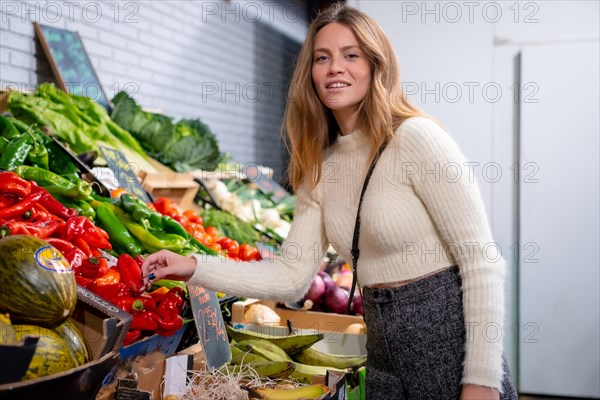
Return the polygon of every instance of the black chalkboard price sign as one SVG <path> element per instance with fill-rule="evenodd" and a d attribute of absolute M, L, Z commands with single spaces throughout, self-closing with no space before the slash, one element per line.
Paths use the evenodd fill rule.
<path fill-rule="evenodd" d="M 89 97 L 110 111 L 110 105 L 78 33 L 63 29 L 39 24 L 34 22 L 34 29 L 59 85 L 63 91 L 77 95 Z"/>
<path fill-rule="evenodd" d="M 137 178 L 137 168 L 135 164 L 128 162 L 124 154 L 120 151 L 104 146 L 100 146 L 100 150 L 107 162 L 108 167 L 114 174 L 120 187 L 126 191 L 147 203 L 151 201 Z"/>
<path fill-rule="evenodd" d="M 219 368 L 230 361 L 232 356 L 224 321 L 222 317 L 219 302 L 215 292 L 209 291 L 199 286 L 191 284 L 187 284 L 190 301 L 199 338 L 199 342 L 202 346 L 206 361 L 206 364 L 209 369 Z"/>
<path fill-rule="evenodd" d="M 273 201 L 277 202 L 288 196 L 289 194 L 281 185 L 261 172 L 257 167 L 251 165 L 246 167 L 244 171 L 248 179 L 252 182 L 265 194 L 272 194 Z"/>

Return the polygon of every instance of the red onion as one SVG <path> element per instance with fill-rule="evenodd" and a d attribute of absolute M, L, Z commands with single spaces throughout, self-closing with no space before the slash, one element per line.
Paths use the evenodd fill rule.
<path fill-rule="evenodd" d="M 305 297 L 306 299 L 310 299 L 315 304 L 320 303 L 326 289 L 323 279 L 320 275 L 315 275 L 312 281 L 307 293 Z"/>
<path fill-rule="evenodd" d="M 363 300 L 361 295 L 359 291 L 357 289 L 354 294 L 354 296 L 351 309 L 352 312 L 359 315 L 363 315 L 364 314 L 363 305 Z"/>
<path fill-rule="evenodd" d="M 317 274 L 323 279 L 325 286 L 325 292 L 327 293 L 335 289 L 336 285 L 330 275 L 322 271 L 321 271 Z"/>
<path fill-rule="evenodd" d="M 349 298 L 349 294 L 347 290 L 336 286 L 333 290 L 326 292 L 325 299 L 326 304 L 332 312 L 341 314 L 345 313 L 345 312 Z"/>

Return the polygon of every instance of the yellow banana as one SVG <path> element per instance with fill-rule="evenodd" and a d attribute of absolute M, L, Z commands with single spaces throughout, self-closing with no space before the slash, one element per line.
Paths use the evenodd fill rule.
<path fill-rule="evenodd" d="M 338 355 L 322 352 L 312 347 L 311 347 L 294 356 L 295 359 L 301 363 L 319 366 L 331 367 L 340 369 L 351 368 L 356 368 L 366 364 L 367 357 L 360 355 Z"/>
<path fill-rule="evenodd" d="M 329 392 L 329 388 L 327 386 L 320 384 L 316 384 L 314 385 L 301 387 L 290 389 L 277 389 L 259 388 L 255 389 L 265 400 L 295 400 L 300 398 L 313 399 L 317 399 Z"/>
<path fill-rule="evenodd" d="M 299 382 L 304 383 L 312 383 L 313 376 L 318 375 L 322 375 L 326 376 L 327 371 L 330 370 L 336 371 L 345 372 L 344 370 L 334 368 L 304 364 L 296 362 L 295 365 L 295 369 L 290 376 L 295 379 Z"/>
<path fill-rule="evenodd" d="M 248 339 L 237 343 L 236 346 L 240 349 L 244 351 L 250 351 L 268 360 L 273 361 L 292 361 L 285 351 L 276 345 L 266 340 L 260 339 Z"/>
<path fill-rule="evenodd" d="M 324 338 L 324 334 L 302 334 L 300 335 L 294 334 L 286 336 L 276 336 L 259 333 L 246 329 L 245 330 L 237 329 L 227 326 L 227 333 L 237 342 L 250 339 L 260 339 L 267 340 L 281 348 L 289 355 L 293 355 L 298 353 L 311 346 Z"/>

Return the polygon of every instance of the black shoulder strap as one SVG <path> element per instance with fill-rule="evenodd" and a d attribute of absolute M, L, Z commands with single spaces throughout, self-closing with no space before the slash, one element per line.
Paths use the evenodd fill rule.
<path fill-rule="evenodd" d="M 346 309 L 346 314 L 350 314 L 350 309 L 357 283 L 357 264 L 360 253 L 358 246 L 359 242 L 361 220 L 360 215 L 363 201 L 366 190 L 374 169 L 379 159 L 387 144 L 388 143 L 383 143 L 372 161 L 364 181 L 359 200 L 353 235 L 351 254 L 352 258 L 353 276 L 349 298 Z"/>

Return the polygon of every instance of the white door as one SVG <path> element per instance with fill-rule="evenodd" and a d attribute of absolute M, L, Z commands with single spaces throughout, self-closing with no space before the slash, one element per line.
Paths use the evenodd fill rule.
<path fill-rule="evenodd" d="M 555 395 L 600 398 L 600 351 L 599 200 L 599 80 L 600 70 L 598 42 L 527 46 L 521 53 L 520 154 L 521 175 L 519 182 L 520 197 L 519 318 L 520 323 L 519 362 L 520 392 Z"/>

